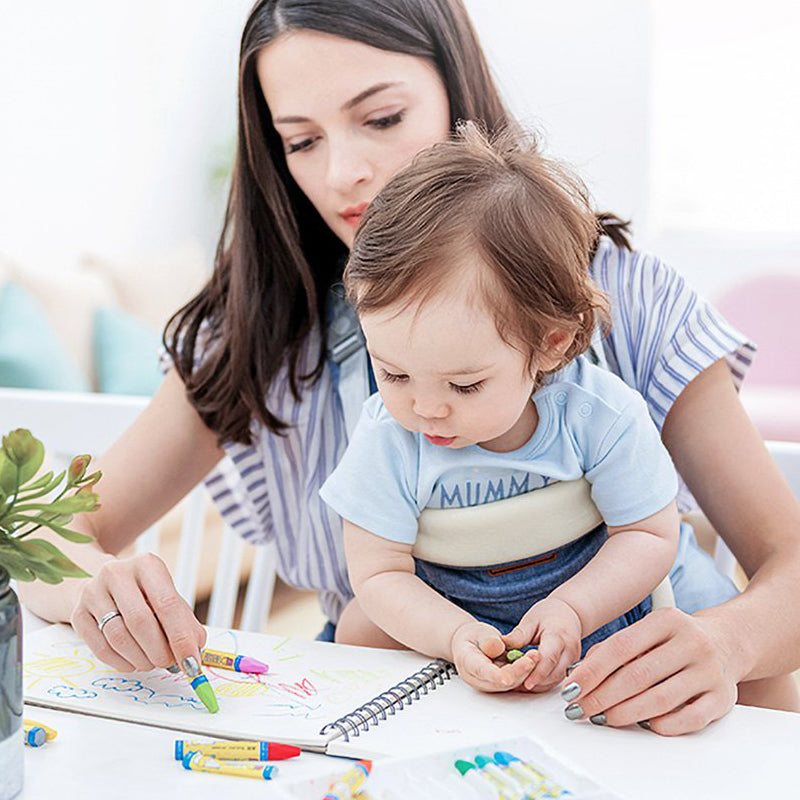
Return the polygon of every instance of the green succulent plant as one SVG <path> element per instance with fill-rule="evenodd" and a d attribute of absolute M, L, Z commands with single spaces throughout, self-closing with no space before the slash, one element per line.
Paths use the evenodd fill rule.
<path fill-rule="evenodd" d="M 91 458 L 87 454 L 73 457 L 68 469 L 56 474 L 52 471 L 36 476 L 43 464 L 45 452 L 43 444 L 26 429 L 19 428 L 3 436 L 0 454 L 0 563 L 14 579 L 21 581 L 41 580 L 54 585 L 69 577 L 90 577 L 48 540 L 30 537 L 41 528 L 48 528 L 69 541 L 83 543 L 93 541 L 93 537 L 68 529 L 67 525 L 72 521 L 74 514 L 93 511 L 99 507 L 99 498 L 93 488 L 102 475 L 99 471 L 86 475 Z"/>

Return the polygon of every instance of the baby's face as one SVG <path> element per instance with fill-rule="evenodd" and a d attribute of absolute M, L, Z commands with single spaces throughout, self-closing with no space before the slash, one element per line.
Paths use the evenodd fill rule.
<path fill-rule="evenodd" d="M 398 305 L 360 315 L 382 400 L 393 418 L 408 431 L 423 433 L 433 444 L 451 448 L 460 448 L 476 444 L 493 451 L 504 452 L 523 446 L 535 429 L 537 417 L 531 398 L 535 379 L 527 367 L 527 356 L 501 340 L 491 315 L 471 297 L 473 291 L 468 280 L 459 287 L 448 286 L 432 299 L 403 309 Z"/>

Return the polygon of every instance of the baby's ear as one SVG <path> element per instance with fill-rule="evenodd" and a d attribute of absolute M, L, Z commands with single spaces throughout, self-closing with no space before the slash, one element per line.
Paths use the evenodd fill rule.
<path fill-rule="evenodd" d="M 575 336 L 575 332 L 559 328 L 553 328 L 546 335 L 544 341 L 544 349 L 537 366 L 540 371 L 550 371 L 555 369 L 561 364 L 566 353 L 572 344 Z"/>

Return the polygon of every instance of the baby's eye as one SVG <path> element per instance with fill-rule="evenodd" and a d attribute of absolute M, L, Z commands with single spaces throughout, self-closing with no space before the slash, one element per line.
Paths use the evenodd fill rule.
<path fill-rule="evenodd" d="M 388 383 L 402 382 L 407 381 L 409 375 L 401 374 L 395 374 L 387 372 L 384 368 L 380 370 L 381 379 Z"/>
<path fill-rule="evenodd" d="M 466 385 L 461 385 L 450 383 L 451 388 L 458 393 L 463 394 L 471 394 L 480 391 L 484 383 L 483 380 L 472 384 Z"/>

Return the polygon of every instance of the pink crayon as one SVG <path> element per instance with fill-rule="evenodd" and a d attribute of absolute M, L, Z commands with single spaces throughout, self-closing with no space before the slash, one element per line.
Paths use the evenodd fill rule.
<path fill-rule="evenodd" d="M 201 658 L 202 664 L 209 666 L 213 666 L 245 673 L 260 674 L 267 673 L 269 669 L 268 665 L 255 659 L 245 656 L 207 649 L 201 650 Z"/>

